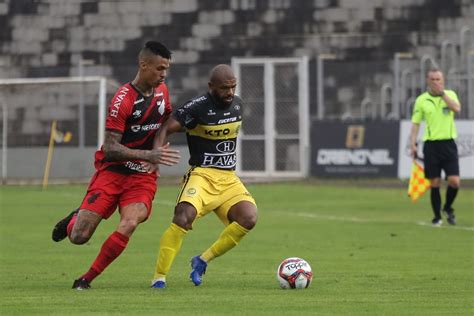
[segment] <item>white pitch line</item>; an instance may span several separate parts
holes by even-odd
[[[431,223],[427,222],[419,221],[415,224],[422,226],[426,226],[436,228],[446,228],[462,230],[474,231],[474,227],[464,226],[433,226]]]
[[[415,223],[410,221],[386,221],[374,219],[368,219],[353,217],[347,217],[337,216],[325,215],[306,213],[291,213],[292,216],[296,215],[301,217],[318,219],[336,221],[354,222],[363,223],[371,223],[375,222],[392,223],[415,224],[420,226],[424,226],[436,228],[445,228],[461,230],[474,231],[474,227],[466,226],[442,226],[436,227],[429,223],[420,221]],[[288,215],[289,213],[286,211],[275,211],[275,212]]]
[[[386,221],[374,219],[367,219],[355,217],[349,217],[326,215],[307,213],[291,213],[292,217],[295,215],[301,217],[318,219],[336,221],[363,223],[383,222],[386,223],[401,223],[408,224],[414,222],[408,221]],[[453,229],[470,231],[474,231],[474,227],[466,226],[442,226],[434,227],[431,223],[420,221],[413,223],[420,226],[436,228],[445,228]],[[171,207],[175,206],[176,202],[169,200],[163,200],[158,197],[152,202],[155,204]],[[75,196],[75,194],[64,192],[60,192],[59,195],[66,196]],[[274,211],[281,214],[288,215],[288,211]]]

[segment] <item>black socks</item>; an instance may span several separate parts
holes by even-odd
[[[431,202],[432,208],[435,218],[441,218],[441,200],[440,189],[439,187],[437,188],[431,188]]]
[[[450,211],[451,209],[452,204],[457,194],[458,190],[458,188],[454,188],[450,186],[448,186],[446,193],[446,202],[444,208],[445,210]]]

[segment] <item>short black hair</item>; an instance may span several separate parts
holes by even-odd
[[[441,69],[435,66],[433,66],[431,67],[427,70],[425,75],[426,77],[427,79],[428,77],[428,75],[433,72],[438,72],[442,73]]]
[[[150,52],[154,54],[154,55],[158,55],[162,57],[167,59],[171,59],[171,51],[163,44],[159,42],[155,41],[147,41],[141,52]]]

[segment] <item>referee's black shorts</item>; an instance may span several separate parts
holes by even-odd
[[[423,149],[425,173],[425,177],[429,179],[437,178],[441,178],[441,170],[444,170],[446,176],[459,175],[459,161],[457,147],[455,140],[451,139],[447,140],[425,141]]]

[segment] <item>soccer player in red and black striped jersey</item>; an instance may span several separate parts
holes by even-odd
[[[164,81],[170,66],[171,52],[160,42],[148,41],[138,55],[138,71],[134,80],[118,89],[109,105],[107,118],[104,145],[95,153],[95,163],[96,171],[89,184],[87,192],[79,208],[57,223],[52,232],[52,239],[57,242],[67,238],[74,244],[84,244],[90,239],[101,220],[109,218],[118,207],[120,214],[120,221],[117,228],[104,243],[97,257],[88,271],[73,282],[73,289],[81,290],[90,288],[90,283],[114,260],[122,253],[137,226],[148,218],[151,212],[152,203],[157,187],[157,175],[155,171],[155,164],[174,165],[180,160],[178,151],[170,149],[168,144],[153,150],[154,136],[171,112],[168,90]]]

